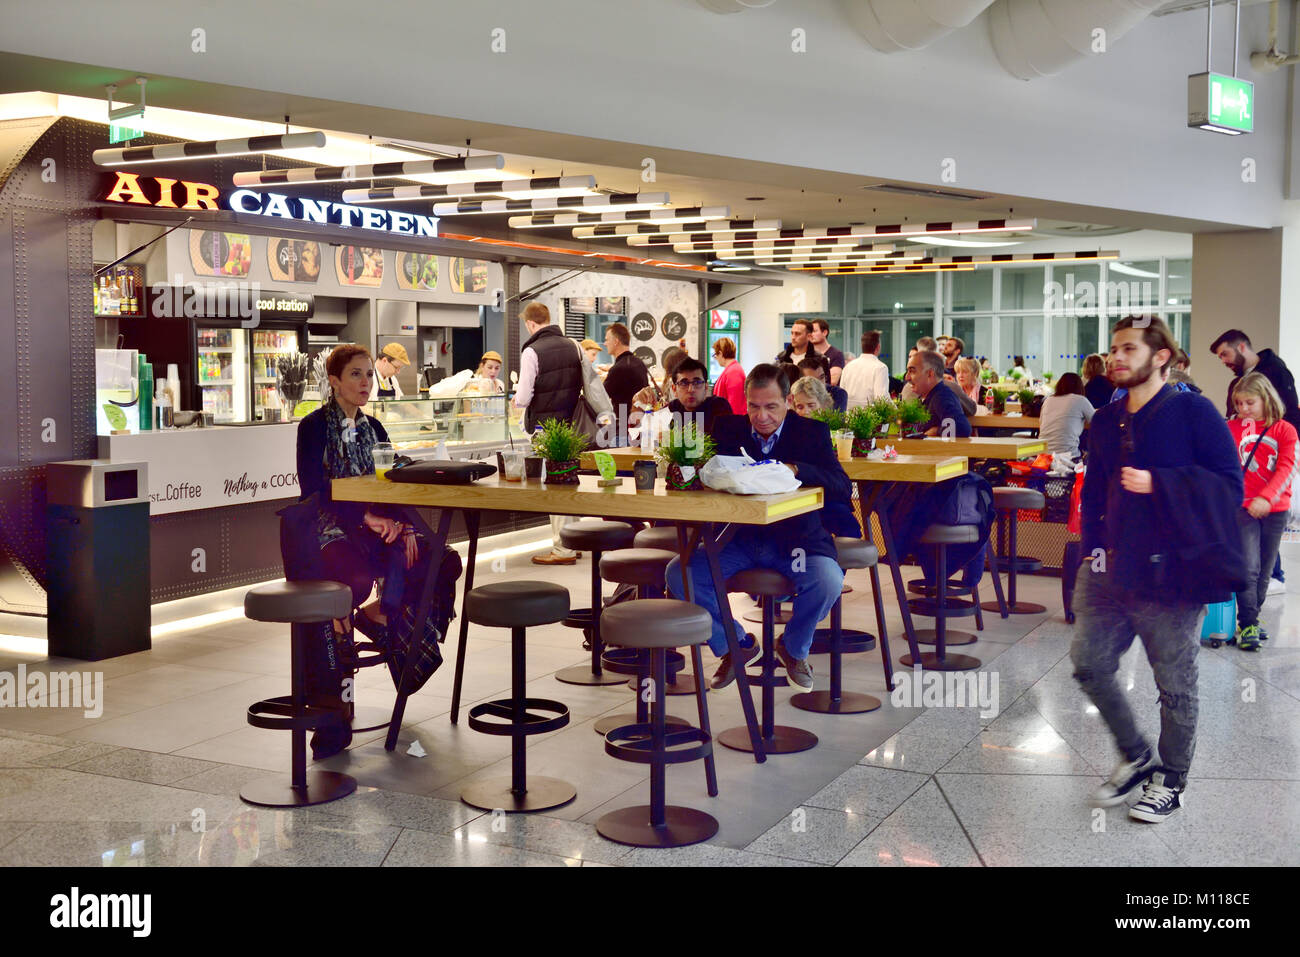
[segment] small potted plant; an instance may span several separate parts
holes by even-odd
[[[875,416],[877,423],[877,435],[885,436],[897,432],[897,421],[898,417],[897,404],[894,400],[886,396],[882,396],[867,406]]]
[[[993,397],[993,413],[999,415],[1004,414],[1007,395],[1007,391],[999,388],[994,387],[991,390]]]
[[[1031,389],[1022,389],[1018,392],[1023,415],[1037,417],[1040,413],[1044,397],[1037,394]]]
[[[668,429],[657,451],[657,458],[667,466],[665,481],[668,489],[682,491],[703,489],[699,474],[699,468],[715,455],[716,445],[713,439],[693,422],[686,422],[679,426],[675,424]]]
[[[1043,373],[1043,378],[1045,382],[1050,383],[1054,377],[1054,373],[1049,371]]]
[[[589,444],[588,438],[569,421],[553,418],[541,422],[541,432],[534,441],[534,452],[546,460],[546,484],[575,485],[580,481],[578,473],[580,456]]]
[[[994,369],[985,369],[980,374],[981,383],[992,384],[998,382],[998,375]]]
[[[851,409],[844,418],[846,428],[853,433],[851,456],[855,458],[865,458],[875,448],[875,438],[881,422],[871,405]]]
[[[917,398],[901,399],[897,404],[897,419],[901,435],[905,438],[918,437],[924,434],[925,430],[924,424],[928,422],[930,418],[929,411],[921,399]]]

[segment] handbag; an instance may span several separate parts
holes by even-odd
[[[455,584],[462,574],[463,565],[458,553],[445,546],[438,569],[436,583],[429,614],[419,628],[415,618],[424,581],[422,576],[408,576],[403,591],[400,617],[396,624],[390,622],[387,639],[388,665],[395,687],[399,693],[410,695],[420,690],[444,661],[439,644],[444,641],[451,621],[455,616],[454,608]],[[415,655],[407,682],[403,684],[403,676],[412,647]]]

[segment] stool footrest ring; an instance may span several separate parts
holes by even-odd
[[[583,629],[589,629],[593,627],[594,619],[591,608],[587,607],[581,608],[571,608],[567,617],[563,620],[562,624],[567,627]]]
[[[840,653],[845,654],[867,652],[875,649],[877,640],[873,634],[858,630],[845,628],[841,630]],[[814,640],[810,648],[809,654],[831,654],[830,638],[831,628],[817,628],[814,633]]]
[[[635,723],[615,728],[607,733],[605,747],[606,753],[618,759],[636,763],[649,764],[660,758],[666,764],[680,764],[702,759],[712,753],[712,737],[694,726],[671,728],[665,730],[664,743],[665,751],[658,755],[654,749],[653,728],[650,723]]]
[[[509,699],[501,699],[478,704],[468,711],[468,724],[471,729],[491,735],[511,735],[516,733],[515,701]],[[530,697],[523,700],[525,713],[522,717],[523,734],[530,735],[545,733],[567,726],[571,718],[566,705],[556,700]],[[533,712],[552,712],[551,716]],[[495,720],[486,720],[489,716]]]
[[[602,669],[616,674],[631,675],[638,675],[649,668],[648,651],[644,649],[626,647],[608,648],[601,655]],[[666,674],[673,677],[685,669],[685,657],[679,652],[670,650],[666,656]]]
[[[247,721],[251,726],[274,730],[313,730],[324,725],[342,721],[341,715],[333,710],[307,706],[295,707],[291,696],[280,696],[258,701],[248,706],[247,713]]]

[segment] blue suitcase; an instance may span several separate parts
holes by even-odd
[[[1207,643],[1213,648],[1218,648],[1225,642],[1235,641],[1236,621],[1236,603],[1234,595],[1229,601],[1208,605],[1201,631],[1201,641]]]

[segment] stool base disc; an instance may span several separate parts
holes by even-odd
[[[795,753],[811,749],[817,745],[818,739],[816,735],[803,729],[785,726],[774,726],[772,736],[761,740],[763,748],[766,754],[778,754]],[[730,749],[752,753],[753,749],[748,729],[745,725],[723,731],[716,736],[717,741]]]
[[[942,662],[934,652],[923,652],[920,656],[920,663],[924,671],[960,671],[973,670],[981,666],[981,660],[970,656],[959,654],[947,654]],[[915,666],[913,657],[910,653],[904,655],[899,659],[901,664],[909,668]]]
[[[775,625],[783,625],[788,624],[792,616],[792,612],[788,609],[782,609],[775,614],[774,621]],[[763,619],[763,614],[761,608],[744,613],[742,616],[743,620],[754,623],[762,623]]]
[[[965,632],[948,629],[945,633],[945,646],[957,646],[973,644],[978,640],[975,635]],[[935,629],[918,629],[915,634],[918,643],[932,645],[937,643],[937,633]]]
[[[240,797],[244,802],[258,806],[278,808],[303,807],[326,803],[348,796],[356,790],[357,782],[351,775],[330,771],[309,771],[306,775],[306,787],[302,789],[292,788],[289,777],[281,774],[258,779],[248,783],[241,788]]]
[[[590,663],[574,666],[557,671],[555,675],[560,682],[577,685],[600,686],[620,684],[627,682],[627,677],[602,669],[601,674],[597,675],[592,672]]]
[[[1037,603],[1018,601],[1013,605],[1009,601],[1006,606],[1009,614],[1044,614],[1047,610],[1045,606]],[[982,610],[994,612],[1001,612],[996,601],[990,601],[981,603]]]
[[[637,716],[633,713],[627,713],[609,716],[601,719],[594,723],[593,729],[599,734],[603,736],[613,729],[638,722]],[[667,729],[691,727],[691,723],[687,720],[673,715],[667,715],[665,719]]]
[[[576,799],[576,789],[566,781],[550,777],[529,775],[526,779],[526,791],[519,795],[511,790],[511,779],[507,777],[492,778],[465,788],[460,795],[461,800],[468,805],[490,811],[500,808],[509,813],[529,813],[562,806]]]
[[[792,695],[790,702],[794,707],[807,711],[826,714],[851,714],[866,713],[879,709],[882,705],[881,701],[874,696],[852,692],[842,692],[838,700],[832,698],[829,689]]]
[[[651,809],[647,804],[616,810],[601,817],[595,824],[597,832],[607,839],[624,845],[663,848],[681,847],[705,841],[716,835],[719,829],[718,821],[707,813],[686,807],[669,805],[665,807],[665,826],[656,828],[650,824]]]

